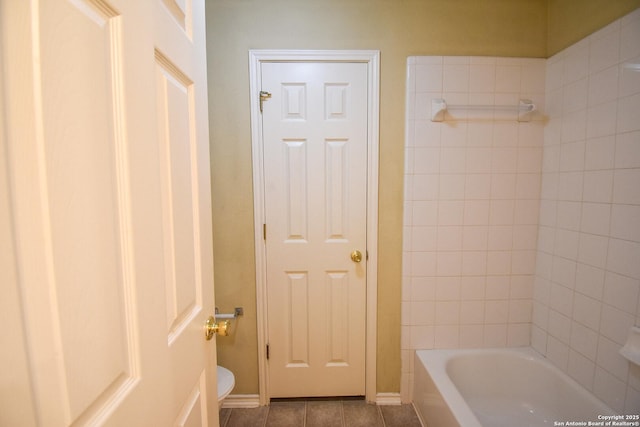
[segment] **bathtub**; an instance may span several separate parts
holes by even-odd
[[[473,427],[553,426],[572,425],[567,422],[601,422],[603,426],[615,412],[569,377],[547,361],[531,348],[511,348],[505,349],[451,350],[417,350],[415,356],[413,398],[413,403],[424,425],[428,427],[448,427],[452,426]]]

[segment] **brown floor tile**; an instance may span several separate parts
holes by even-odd
[[[282,403],[271,403],[268,414],[266,426],[269,427],[299,427],[304,426],[305,408],[305,402],[284,402]]]
[[[227,408],[221,408],[219,412],[219,421],[220,427],[225,427],[228,420],[231,414],[231,409]]]
[[[272,402],[270,406],[255,408],[246,408],[222,409],[220,413],[220,427],[386,427],[421,427],[420,422],[411,404],[399,406],[379,406],[368,404],[362,400],[345,400],[337,398],[334,399],[322,399],[282,401]]]
[[[338,401],[320,401],[314,402],[307,402],[306,422],[305,427],[342,427],[343,423],[342,402]]]
[[[347,427],[383,427],[383,423],[379,414],[378,408],[376,405],[368,404],[365,402],[356,402],[344,401],[343,406],[345,425]]]
[[[255,408],[249,408],[237,410],[232,408],[230,416],[225,427],[264,427],[269,407],[265,406]]]
[[[410,404],[405,404],[400,406],[382,406],[380,407],[385,424],[386,427],[422,427],[418,417],[415,412],[414,407]]]

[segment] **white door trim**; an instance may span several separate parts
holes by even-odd
[[[368,402],[376,402],[377,300],[377,240],[378,218],[378,158],[379,136],[379,76],[380,52],[375,50],[250,50],[249,54],[253,177],[254,209],[254,232],[256,267],[256,290],[259,386],[260,405],[267,405],[270,400],[266,348],[268,335],[267,320],[266,265],[266,255],[263,234],[263,226],[265,218],[263,146],[261,116],[259,105],[259,92],[261,88],[260,64],[264,62],[354,62],[367,63],[368,83],[367,200],[367,242],[368,260],[367,264],[366,325],[365,397]]]

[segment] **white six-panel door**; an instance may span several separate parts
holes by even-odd
[[[121,426],[218,425],[215,367],[215,341],[205,342],[202,326],[214,307],[204,29],[204,0],[84,0],[2,1],[1,18],[4,69],[2,102],[7,120],[2,138],[10,208],[0,218],[16,244],[9,259],[17,271],[9,286],[2,286],[2,298],[19,305],[16,328],[5,341],[24,357],[17,383],[2,385],[0,416],[1,425],[108,425]]]
[[[269,392],[271,397],[365,395],[365,383],[367,184],[367,63],[275,62],[260,65],[262,90],[271,93],[271,98],[263,102],[263,126],[269,361]],[[356,250],[363,254],[360,262],[353,261],[350,254]]]

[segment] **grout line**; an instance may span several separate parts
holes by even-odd
[[[385,427],[386,427],[386,423],[384,418],[382,414],[381,407],[380,405],[376,405],[376,407],[379,419],[382,421],[382,426]]]
[[[307,415],[308,401],[305,401],[304,407],[303,418],[303,423],[302,427],[306,427]]]
[[[270,411],[271,407],[271,405],[267,405],[267,409],[263,424],[263,426],[261,427],[266,427]]]

